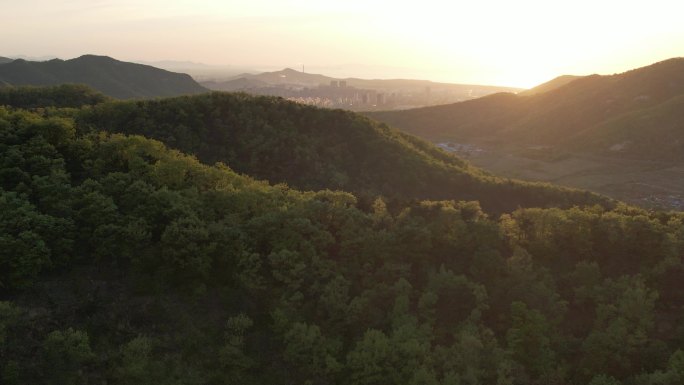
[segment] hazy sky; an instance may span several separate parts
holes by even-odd
[[[87,53],[107,55],[122,60],[186,60],[211,64],[226,64],[244,67],[290,67],[324,71],[337,76],[382,77],[408,77],[465,83],[491,84],[528,87],[562,74],[615,73],[684,54],[684,1],[581,0],[565,1],[543,0],[356,1],[298,0],[134,0],[0,0],[0,56],[22,55],[70,58]]]

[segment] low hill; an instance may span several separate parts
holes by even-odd
[[[600,125],[624,115],[653,108],[677,96],[684,94],[684,58],[676,58],[620,74],[608,76],[593,75],[580,78],[543,93],[512,95],[497,95],[467,102],[403,111],[370,112],[366,115],[430,140],[483,141],[529,145],[563,146],[577,135],[589,135],[592,131],[598,135]],[[677,120],[675,109],[662,108],[657,111],[668,114],[663,120]],[[626,134],[618,140],[637,140]],[[586,136],[585,141],[590,142],[590,138]],[[619,143],[617,139],[612,143]]]
[[[8,63],[13,61],[14,59],[4,57],[0,57],[0,64],[3,64]]]
[[[139,64],[123,62],[104,56],[85,55],[78,58],[67,60],[56,59],[43,62],[33,62],[19,59],[5,64],[0,64],[0,81],[17,86],[31,85],[36,86],[56,85],[70,83],[87,85],[109,96],[122,99],[163,97],[202,93],[208,91],[194,81],[189,75],[171,72],[153,67]]]
[[[263,82],[269,84],[286,84],[310,86],[316,86],[320,84],[327,84],[334,78],[319,74],[313,74],[295,70],[290,68],[286,68],[278,71],[260,73],[258,74],[243,74],[238,77]]]
[[[204,87],[212,90],[230,92],[250,90],[250,89],[268,87],[270,83],[267,83],[261,80],[252,78],[241,77],[236,79],[225,81],[205,81],[201,83]]]
[[[84,111],[79,118],[79,125],[84,129],[95,127],[116,133],[139,134],[160,140],[169,146],[194,155],[206,163],[223,162],[235,170],[260,179],[284,183],[302,190],[336,189],[349,191],[366,200],[382,195],[393,200],[434,199],[478,200],[488,212],[510,211],[518,207],[572,206],[598,203],[609,204],[606,199],[583,191],[566,189],[550,185],[528,183],[498,178],[472,166],[467,162],[428,143],[348,111],[320,109],[272,97],[255,97],[242,94],[213,93],[208,95],[136,102],[120,102],[106,103]]]
[[[319,74],[315,74],[299,71],[289,68],[282,69],[284,70],[259,73],[244,73],[236,75],[225,80],[205,80],[200,83],[205,87],[217,91],[244,91],[261,88],[284,87],[317,87],[320,85],[328,85],[334,78]]]

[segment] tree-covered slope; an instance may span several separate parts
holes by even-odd
[[[621,205],[611,212],[597,206],[585,209],[521,209],[495,219],[484,214],[475,202],[419,201],[389,211],[382,199],[364,208],[350,192],[304,192],[256,181],[223,165],[209,166],[151,139],[99,131],[94,124],[83,134],[76,128],[74,109],[39,109],[34,112],[0,107],[0,380],[4,384],[346,384],[357,385],[388,384],[680,384],[684,378],[684,317],[681,274],[684,270],[684,216],[680,213],[650,213]]]
[[[255,97],[242,94],[215,93],[207,95],[135,102],[117,102],[101,104],[80,114],[78,121],[82,130],[103,129],[111,132],[142,135],[160,140],[169,146],[194,155],[207,164],[222,162],[239,172],[275,183],[282,182],[302,190],[337,189],[352,192],[368,203],[379,194],[392,200],[431,199],[479,200],[486,210],[492,212],[510,211],[518,207],[537,207],[610,204],[606,199],[584,191],[567,189],[547,184],[536,184],[498,178],[472,166],[458,157],[448,154],[428,143],[351,112],[321,109],[271,97]]]
[[[64,85],[45,87],[34,87],[30,86],[16,87],[11,86],[5,87],[0,87],[0,106],[4,105],[10,107],[27,109],[52,107],[63,108],[69,107],[74,108],[79,108],[83,106],[95,105],[111,99],[101,93],[82,85],[64,84]]]
[[[78,58],[67,60],[56,59],[43,62],[34,62],[23,60],[17,60],[4,64],[0,64],[0,80],[8,84],[18,86],[28,85],[37,86],[47,86],[58,85],[67,83],[87,85],[109,96],[122,99],[164,97],[202,93],[208,91],[186,74],[175,73],[149,66],[119,61],[105,56],[85,55]]]
[[[547,145],[563,147],[576,135],[585,135],[587,143],[591,141],[590,132],[602,135],[601,130],[595,128],[609,121],[646,109],[652,109],[673,98],[684,94],[684,58],[675,58],[620,74],[605,76],[593,75],[580,78],[546,92],[529,95],[501,94],[461,103],[403,111],[372,112],[367,115],[414,134],[432,140],[487,140],[491,142],[530,145]],[[657,111],[665,115],[661,119],[670,121],[675,120],[681,115],[674,109],[663,108]],[[635,141],[644,133],[639,133],[631,139]],[[630,133],[630,127],[625,127],[625,133]]]

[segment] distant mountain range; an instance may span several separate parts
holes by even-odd
[[[287,68],[279,71],[254,74],[244,73],[225,80],[210,80],[200,83],[209,89],[221,91],[243,91],[251,94],[281,96],[310,104],[327,107],[334,107],[355,110],[402,109],[431,105],[444,104],[457,101],[468,100],[498,92],[518,92],[523,90],[517,88],[462,84],[441,83],[424,80],[402,79],[377,79],[337,78]]]
[[[4,63],[0,59],[0,84],[20,86],[26,85],[41,86],[49,86],[70,83],[87,85],[109,96],[122,99],[161,97],[203,93],[208,91],[186,74],[171,72],[150,66],[119,61],[105,56],[85,55],[78,58],[67,60],[55,59],[43,62],[34,62],[21,59],[10,60]]]
[[[289,68],[278,71],[253,74],[244,72],[224,80],[212,80],[217,73],[224,79],[226,74],[239,71],[238,67],[222,66],[213,66],[192,62],[167,61],[138,63],[123,62],[105,56],[86,55],[70,60],[53,59],[45,61],[32,61],[21,58],[10,58],[0,57],[0,85],[30,86],[51,86],[70,83],[87,85],[111,97],[127,99],[175,96],[202,93],[211,90],[237,92],[285,97],[304,103],[327,107],[357,110],[402,109],[468,100],[498,92],[518,92],[523,90],[517,88],[461,84],[440,83],[424,80],[400,79],[370,79],[348,78],[343,79],[300,71]],[[172,71],[193,73],[196,79],[207,79],[200,84],[187,74]]]
[[[251,79],[247,77],[242,77],[226,81],[220,81],[210,80],[201,82],[202,85],[207,88],[218,91],[234,92],[235,91],[246,91],[251,89],[267,87],[270,85],[263,81],[255,79]]]
[[[152,66],[174,72],[187,73],[197,81],[209,81],[219,79],[231,78],[239,74],[250,72],[256,72],[249,68],[243,66],[223,65],[214,65],[189,61],[165,60],[159,61],[133,61],[136,63]]]
[[[533,89],[519,94],[502,93],[460,103],[402,111],[388,111],[367,113],[372,117],[419,136],[435,141],[448,140],[486,143],[496,145],[548,146],[571,151],[656,160],[684,160],[684,58],[674,58],[645,67],[610,76],[560,77]]]
[[[224,88],[234,88],[234,83],[241,80],[244,84],[244,79],[255,82],[254,85],[261,85],[265,83],[271,85],[287,85],[315,87],[321,85],[329,85],[331,81],[345,81],[347,86],[368,89],[375,89],[384,91],[393,90],[417,91],[424,92],[426,87],[430,87],[435,90],[448,89],[469,92],[476,95],[483,95],[498,92],[518,92],[523,90],[518,88],[480,85],[443,83],[425,80],[403,79],[370,79],[348,78],[336,78],[318,74],[307,73],[289,68],[283,70],[256,74],[244,73],[225,81],[203,82],[205,86],[218,90],[225,90]]]

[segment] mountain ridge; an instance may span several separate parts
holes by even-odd
[[[555,89],[569,83],[582,77],[583,76],[571,75],[560,75],[560,76],[527,90],[523,91],[518,94],[523,95],[532,95],[547,92]]]
[[[464,102],[403,111],[366,112],[367,116],[433,142],[465,145],[480,149],[478,154],[465,153],[473,163],[498,174],[522,179],[553,182],[597,192],[644,207],[680,210],[684,207],[684,185],[678,177],[684,169],[684,127],[682,98],[684,94],[684,58],[673,58],[618,74],[584,76],[540,93],[530,95],[502,93]]]
[[[368,112],[366,115],[430,140],[487,140],[494,143],[503,141],[527,145],[560,145],[579,133],[603,122],[640,109],[651,108],[684,92],[684,58],[674,58],[615,75],[592,75],[578,78],[544,92],[530,94],[522,93],[517,95],[499,96],[495,99],[488,97],[454,104],[401,111]]]
[[[189,75],[176,73],[145,65],[120,61],[107,56],[84,55],[77,58],[68,60],[54,59],[43,62],[33,62],[20,59],[0,65],[0,81],[16,86],[29,85],[37,86],[56,85],[67,83],[85,84],[109,96],[124,99],[174,96],[206,92],[207,90],[194,81]]]
[[[331,81],[346,81],[348,86],[363,88],[372,88],[395,87],[403,86],[405,87],[446,86],[478,88],[495,90],[524,91],[520,88],[491,85],[483,85],[463,83],[453,83],[439,82],[421,79],[399,78],[390,78],[386,79],[374,78],[369,79],[356,77],[336,77],[319,74],[303,72],[289,67],[280,70],[257,73],[244,73],[233,76],[223,81],[227,82],[241,78],[258,80],[273,84],[284,83],[288,81],[287,76],[295,79],[292,84],[327,85]],[[222,81],[213,81],[220,84]]]

